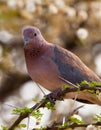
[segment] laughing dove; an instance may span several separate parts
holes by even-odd
[[[39,29],[35,27],[31,26],[28,26],[24,28],[22,32],[24,41],[24,46],[25,58],[28,71],[29,74],[33,81],[34,81],[41,85],[45,88],[51,91],[53,91],[60,87],[61,87],[67,84],[63,79],[64,79],[76,85],[78,83],[80,83],[85,80],[89,82],[95,81],[100,82],[101,82],[100,78],[91,70],[74,54],[71,52],[57,45],[55,45],[46,41],[43,37]],[[77,99],[84,100],[88,101],[88,102],[97,104],[101,105],[101,102],[95,95],[88,92],[83,92],[83,91],[78,94]],[[75,96],[78,92],[73,92],[66,94],[65,98],[75,98]]]

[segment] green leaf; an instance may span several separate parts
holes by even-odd
[[[50,101],[46,103],[45,106],[46,107],[49,109],[54,110],[55,110],[55,103],[54,102],[50,102]]]
[[[23,107],[25,108],[20,108],[22,109],[18,108],[13,109],[13,113],[16,114],[20,114],[29,113],[27,112],[31,113],[31,109],[27,107]]]
[[[95,81],[89,82],[85,80],[81,82],[80,85],[89,85],[87,86],[92,87],[101,86],[101,82],[97,82]]]
[[[98,97],[100,93],[99,90],[96,90],[96,94]]]
[[[81,82],[80,85],[80,86],[83,85],[90,85],[88,84],[90,83],[85,80]]]
[[[77,89],[78,95],[80,92],[80,88]]]
[[[1,124],[0,129],[1,130],[8,130],[8,127],[6,126],[2,126]]]
[[[101,115],[96,115],[93,119],[94,121],[101,122]]]
[[[39,101],[35,98],[31,99],[34,101],[32,102],[38,103]]]
[[[41,118],[43,115],[40,111],[39,109],[35,111],[33,111],[31,115],[35,117],[37,120],[41,120]]]
[[[92,81],[90,85],[92,87],[101,86],[101,82],[98,82]]]
[[[65,123],[63,125],[59,125],[58,128],[58,130],[69,128],[69,126],[67,122],[63,122]]]
[[[71,123],[84,124],[83,120],[81,120],[73,116],[70,117],[70,121]]]
[[[21,128],[26,128],[26,124],[20,124],[16,127]]]
[[[64,85],[63,87],[62,85],[62,91],[63,91],[69,88],[74,88],[71,86]]]

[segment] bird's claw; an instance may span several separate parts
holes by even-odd
[[[56,101],[57,100],[63,100],[63,98],[61,96],[61,89],[58,89],[54,91],[46,96],[46,98],[50,100],[52,102]]]

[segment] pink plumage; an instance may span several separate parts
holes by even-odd
[[[33,81],[37,82],[38,83],[47,89],[51,91],[53,91],[62,86],[66,85],[66,81],[65,83],[62,79],[58,78],[61,77],[70,82],[74,84],[76,84],[81,82],[84,80],[89,81],[87,82],[96,81],[101,82],[100,78],[91,70],[74,54],[71,52],[59,46],[53,44],[46,41],[41,34],[40,30],[38,28],[30,26],[28,26],[23,29],[24,47],[25,56],[28,72]],[[101,105],[101,102],[97,97],[90,93],[86,92],[80,92],[77,98],[81,100],[86,100],[92,103],[95,103]],[[76,93],[70,93],[66,95],[65,98],[74,98]]]

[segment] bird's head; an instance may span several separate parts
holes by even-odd
[[[39,44],[37,43],[41,44],[41,43],[44,39],[41,34],[40,30],[38,28],[31,26],[26,26],[28,27],[24,27],[22,31],[24,42],[25,45],[30,44],[34,45],[32,44]]]

